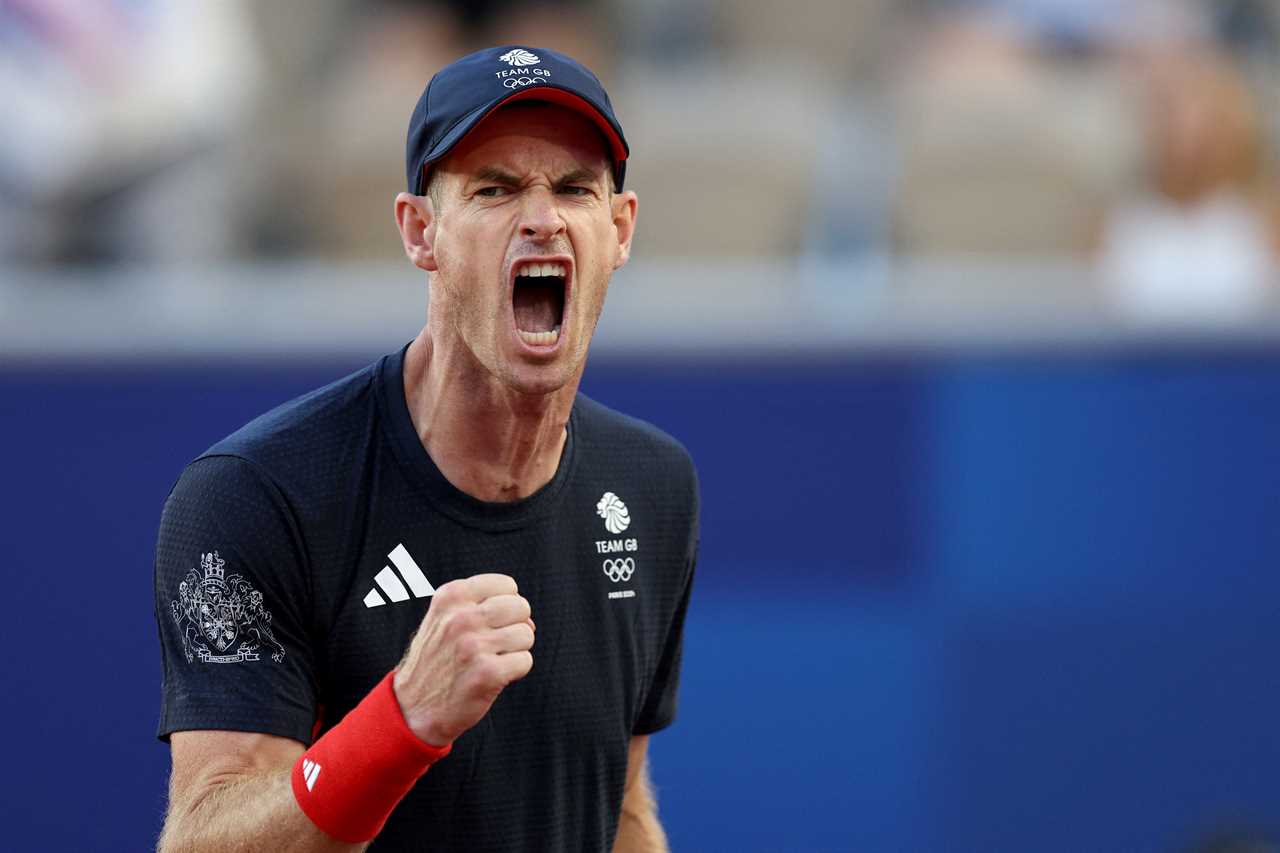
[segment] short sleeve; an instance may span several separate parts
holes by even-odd
[[[252,462],[233,456],[208,456],[189,465],[170,494],[163,511],[157,543],[154,576],[155,606],[163,666],[162,705],[157,736],[165,740],[173,731],[211,729],[269,733],[309,743],[316,714],[316,679],[309,634],[310,588],[305,556],[295,522],[282,493]]]
[[[684,624],[691,596],[699,546],[699,500],[696,476],[691,476],[691,523],[685,557],[685,569],[683,583],[666,635],[662,651],[642,709],[632,730],[633,735],[647,735],[668,727],[675,718],[682,658]]]

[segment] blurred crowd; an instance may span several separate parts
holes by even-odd
[[[8,109],[0,146],[0,258],[20,264],[201,263],[289,257],[394,261],[399,251],[391,200],[403,184],[403,139],[411,106],[434,70],[481,45],[510,42],[563,49],[596,69],[610,90],[633,145],[629,182],[641,195],[639,254],[654,257],[753,258],[972,257],[1084,259],[1127,300],[1239,311],[1267,300],[1280,247],[1280,183],[1275,169],[1280,133],[1280,0],[801,0],[787,4],[760,0],[375,0],[220,0],[12,0],[0,6],[0,92]]]

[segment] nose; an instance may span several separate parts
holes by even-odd
[[[555,194],[548,188],[539,187],[528,191],[525,196],[525,201],[521,211],[520,229],[523,237],[536,242],[546,242],[563,233],[566,227],[559,208]]]

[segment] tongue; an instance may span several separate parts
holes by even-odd
[[[517,328],[523,331],[534,332],[544,332],[553,330],[561,318],[563,291],[561,283],[556,278],[545,284],[539,282],[526,284],[517,281],[513,296],[514,315]]]

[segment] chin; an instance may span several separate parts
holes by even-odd
[[[503,378],[506,385],[519,393],[534,396],[541,396],[554,393],[566,387],[570,382],[573,372],[561,364],[529,365],[517,365],[508,370]]]

